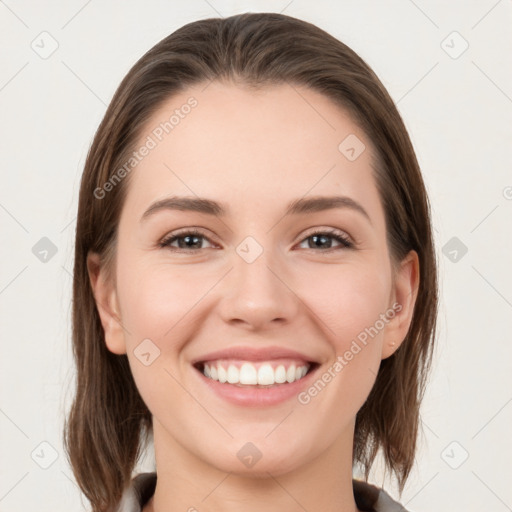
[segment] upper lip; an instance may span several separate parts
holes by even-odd
[[[268,361],[281,358],[285,358],[303,360],[304,362],[315,363],[315,360],[297,351],[275,346],[260,348],[237,346],[208,353],[193,360],[192,363],[193,365],[209,361],[224,359],[235,359],[251,361]]]

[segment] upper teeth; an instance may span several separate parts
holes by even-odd
[[[239,367],[234,364],[225,364],[218,362],[211,362],[204,364],[203,374],[207,377],[223,383],[250,385],[269,385],[285,383],[286,382],[291,383],[305,376],[309,368],[309,364],[299,365],[292,364],[288,365],[280,364],[274,369],[270,363],[263,363],[257,367],[253,364],[249,362],[245,362]]]

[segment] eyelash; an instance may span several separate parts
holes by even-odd
[[[334,229],[321,229],[308,234],[308,236],[301,240],[301,243],[316,235],[326,235],[332,238],[341,244],[341,246],[318,251],[314,252],[325,252],[323,253],[344,249],[352,249],[356,246],[342,232]],[[176,252],[190,252],[194,253],[202,249],[183,249],[171,247],[170,244],[179,239],[192,235],[205,239],[212,243],[210,239],[204,235],[201,231],[194,229],[189,229],[180,233],[170,235],[162,240],[158,244],[160,248],[166,248]],[[309,248],[310,250],[314,250],[314,248]]]

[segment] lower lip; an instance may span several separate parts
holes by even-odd
[[[222,398],[236,405],[250,407],[261,407],[275,405],[286,401],[298,396],[299,393],[309,386],[311,381],[319,368],[317,366],[302,378],[292,383],[287,383],[275,385],[267,388],[247,387],[241,387],[228,383],[224,383],[208,378],[199,370],[195,368],[194,369],[204,383],[215,393]]]

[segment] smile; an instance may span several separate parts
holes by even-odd
[[[205,354],[199,356],[191,361],[194,372],[199,378],[200,388],[209,396],[215,396],[223,401],[227,401],[237,406],[262,408],[277,405],[296,398],[298,394],[310,385],[321,365],[312,353],[304,353],[281,346],[232,346]]]
[[[204,376],[218,382],[241,386],[261,387],[292,383],[301,379],[307,374],[312,365],[301,361],[262,361],[258,362],[234,360],[217,360],[202,364],[202,371]]]

